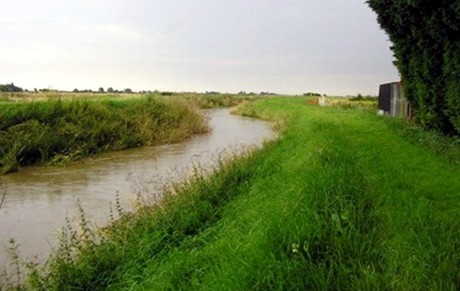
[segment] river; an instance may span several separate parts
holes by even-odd
[[[61,167],[31,167],[22,169],[16,173],[0,176],[0,197],[6,191],[5,201],[0,211],[0,271],[10,264],[7,254],[8,241],[13,238],[19,246],[19,254],[25,260],[31,260],[41,263],[45,261],[56,242],[56,234],[64,226],[66,218],[74,222],[78,216],[77,203],[81,205],[89,219],[101,227],[108,222],[110,205],[118,196],[124,208],[128,209],[137,194],[141,193],[145,197],[166,180],[183,178],[187,170],[196,162],[204,164],[216,159],[217,154],[225,150],[239,148],[244,145],[261,145],[262,140],[274,137],[270,124],[259,120],[232,115],[226,109],[206,110],[212,130],[208,133],[197,135],[182,143],[140,148],[103,154],[95,158],[90,158]]]

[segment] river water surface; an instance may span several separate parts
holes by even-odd
[[[269,123],[258,120],[232,115],[224,109],[206,111],[212,131],[206,134],[196,135],[182,143],[152,147],[146,147],[106,154],[62,167],[32,167],[23,169],[16,173],[0,176],[0,195],[7,191],[5,200],[0,212],[0,271],[10,263],[7,254],[8,240],[12,238],[20,245],[19,252],[22,258],[42,263],[56,243],[56,235],[65,223],[66,217],[73,221],[78,215],[77,206],[78,200],[88,218],[100,225],[104,225],[109,219],[109,209],[118,194],[123,204],[128,205],[139,192],[159,184],[158,180],[180,177],[182,172],[194,162],[205,163],[216,158],[217,154],[225,149],[236,148],[246,145],[260,145],[263,140],[274,136]]]

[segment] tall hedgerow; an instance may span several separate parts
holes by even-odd
[[[443,132],[460,134],[460,0],[367,0],[368,5],[378,14],[378,22],[387,33],[393,44],[392,49],[396,59],[396,64],[401,75],[405,92],[414,109],[417,121],[425,127],[439,130]]]

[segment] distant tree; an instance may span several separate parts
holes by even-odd
[[[99,87],[98,92],[100,93],[104,93],[104,88],[103,87]]]
[[[272,92],[267,92],[269,91],[266,92],[262,91],[258,94],[263,96],[268,95],[276,95],[276,94]]]
[[[123,92],[126,93],[130,94],[134,92],[129,88],[126,88],[126,90],[125,88]]]
[[[108,87],[107,90],[108,93],[113,93],[114,91],[115,90],[111,87]]]
[[[20,87],[15,86],[12,82],[11,84],[3,84],[5,85],[0,84],[0,92],[23,92],[23,89]]]
[[[73,91],[74,93],[78,93],[79,91],[76,87]]]
[[[322,95],[319,93],[312,92],[308,92],[303,94],[305,96],[318,96],[318,97]]]

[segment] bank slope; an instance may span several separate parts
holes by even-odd
[[[141,208],[135,215],[125,217],[104,232],[103,238],[94,243],[87,235],[88,241],[76,243],[81,253],[77,261],[66,255],[74,249],[69,245],[63,247],[59,256],[50,263],[49,275],[32,276],[35,286],[43,285],[49,289],[98,290],[142,289],[149,290],[174,289],[244,290],[249,289],[338,289],[351,290],[372,289],[433,289],[452,290],[460,288],[460,169],[457,157],[458,146],[446,147],[443,155],[431,147],[403,134],[405,125],[364,111],[327,108],[306,105],[303,99],[279,98],[247,105],[241,112],[269,119],[283,119],[283,129],[278,140],[269,143],[260,151],[233,161],[209,178],[198,177],[166,198],[162,206]]]
[[[63,99],[57,97],[46,100],[0,103],[0,174],[11,172],[22,166],[50,163],[59,164],[104,152],[120,150],[147,145],[156,145],[181,141],[196,133],[202,133],[208,130],[205,118],[190,104],[178,99],[143,96],[142,98],[118,99],[114,97],[97,98]]]

